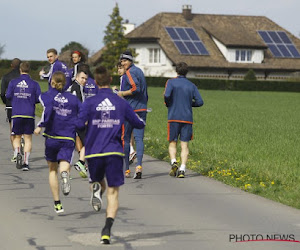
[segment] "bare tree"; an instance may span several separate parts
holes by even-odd
[[[5,45],[1,45],[0,43],[0,57],[1,59],[1,55],[4,53],[4,49]]]

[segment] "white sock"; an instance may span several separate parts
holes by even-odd
[[[19,152],[20,151],[19,148],[15,148],[14,151],[14,156],[18,156],[17,155]]]
[[[130,147],[130,153],[131,155],[134,151],[135,152],[134,148],[131,144]]]
[[[28,164],[29,160],[30,152],[25,152],[24,155],[24,163],[28,165],[29,163]]]
[[[179,169],[179,171],[185,171],[186,167],[186,165],[182,164],[181,165]]]
[[[176,159],[171,159],[171,163],[172,165],[175,161],[176,163]]]

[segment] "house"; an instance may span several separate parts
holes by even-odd
[[[176,77],[174,65],[180,61],[186,62],[191,69],[187,77],[199,78],[241,79],[252,68],[258,79],[275,80],[285,79],[300,70],[300,39],[266,17],[262,16],[224,15],[200,14],[193,14],[191,5],[184,5],[181,13],[159,13],[148,20],[130,32],[126,36],[129,40],[129,47],[135,50],[138,55],[135,59],[137,61],[136,65],[141,68],[146,76]]]

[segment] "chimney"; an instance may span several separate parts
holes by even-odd
[[[182,14],[187,21],[191,21],[193,18],[193,14],[191,13],[192,9],[192,5],[183,5],[182,8]]]

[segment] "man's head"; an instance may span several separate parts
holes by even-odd
[[[91,73],[89,65],[87,64],[81,63],[83,64],[79,64],[78,69],[78,71],[82,70],[83,71],[90,77],[92,77],[92,73]]]
[[[28,74],[30,70],[30,63],[26,61],[24,63],[23,61],[20,65],[20,73],[23,74]]]
[[[188,65],[184,62],[180,62],[176,64],[176,71],[178,75],[186,76],[186,75],[188,72]]]
[[[11,67],[14,69],[19,69],[21,62],[22,61],[18,58],[14,58],[11,63]]]
[[[78,83],[82,86],[84,86],[86,83],[88,78],[88,74],[85,70],[81,69],[79,69],[76,75],[76,78],[75,78]]]
[[[126,70],[128,69],[133,62],[133,57],[131,52],[127,50],[128,51],[126,51],[121,54],[119,59],[122,65],[125,69]]]
[[[118,62],[117,67],[117,72],[119,76],[120,76],[124,75],[126,71],[124,67],[121,62]]]
[[[54,63],[57,58],[58,58],[57,51],[56,49],[52,48],[50,49],[48,49],[47,52],[47,58],[50,64]]]
[[[99,87],[109,87],[112,80],[112,78],[109,71],[104,67],[102,66],[100,66],[96,68],[94,73],[95,79],[96,82]]]

